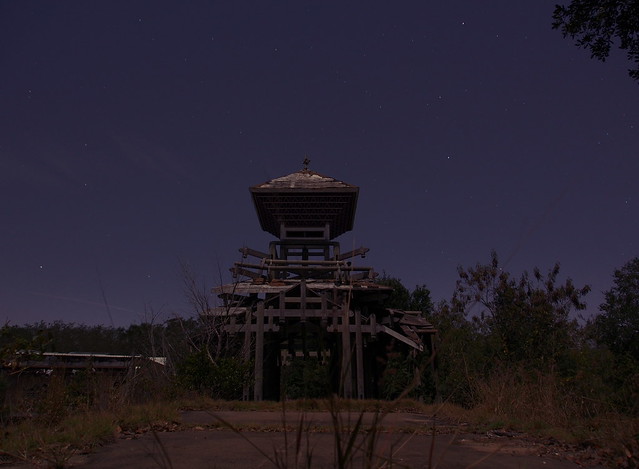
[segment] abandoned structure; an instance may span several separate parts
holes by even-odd
[[[363,247],[344,253],[335,239],[353,228],[359,188],[309,170],[307,159],[303,170],[251,187],[250,192],[262,229],[276,237],[266,252],[244,247],[240,249],[243,259],[231,268],[235,282],[213,289],[225,304],[210,311],[210,315],[225,319],[222,326],[226,332],[240,337],[245,358],[254,363],[253,390],[245,389],[245,399],[280,399],[285,391],[280,389],[280,374],[287,361],[293,359],[318,360],[327,365],[330,372],[330,391],[347,398],[366,398],[379,396],[379,382],[389,350],[400,350],[404,353],[432,350],[434,329],[418,312],[384,308],[384,300],[393,292],[390,287],[375,282],[376,274],[372,268],[356,265],[353,259],[360,256],[364,258],[369,249]]]

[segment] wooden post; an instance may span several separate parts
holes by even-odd
[[[356,344],[355,342],[356,364],[356,370],[357,398],[360,399],[364,399],[365,395],[364,386],[363,341],[362,333],[361,314],[361,310],[357,309],[355,311],[355,324],[356,328],[355,333]]]
[[[341,374],[343,393],[343,397],[348,399],[352,398],[352,391],[351,354],[350,325],[349,312],[347,304],[343,304],[342,311],[342,325],[341,329],[342,341],[342,365]]]
[[[254,401],[261,401],[263,398],[263,363],[264,341],[264,302],[260,301],[257,306],[256,329],[255,358],[255,373],[254,396]]]
[[[285,301],[285,293],[283,290],[279,292],[279,323],[284,325],[285,321],[285,308],[286,310]]]
[[[303,323],[307,322],[306,321],[306,309],[307,303],[306,298],[307,294],[306,285],[306,280],[302,278],[300,285],[300,304],[301,314],[300,321]]]
[[[268,308],[267,321],[268,325],[267,330],[269,331],[273,331],[274,329],[274,308],[271,304]]]
[[[371,313],[369,317],[370,326],[371,334],[371,339],[375,340],[376,338],[377,329],[376,322],[376,317],[374,313]]]
[[[325,328],[327,324],[328,316],[327,305],[328,305],[326,292],[322,292],[321,295],[321,312],[322,310],[321,323],[322,327]]]
[[[245,363],[249,364],[251,355],[251,334],[252,316],[251,312],[248,307],[245,314],[244,328],[244,339],[243,356]],[[243,387],[243,400],[246,401],[250,399],[250,395],[249,386],[246,382]]]

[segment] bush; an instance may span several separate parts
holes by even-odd
[[[178,366],[177,375],[178,384],[190,390],[198,391],[206,394],[213,398],[226,400],[241,399],[244,386],[251,381],[251,364],[232,357],[222,358],[213,363],[204,350],[190,355]]]
[[[284,366],[282,370],[281,381],[282,396],[287,399],[314,398],[320,398],[330,395],[330,389],[329,371],[328,366],[315,359],[293,359],[290,363]]]

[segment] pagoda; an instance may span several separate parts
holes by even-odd
[[[281,399],[286,392],[280,386],[282,368],[292,359],[319,360],[330,369],[330,392],[349,398],[362,398],[378,397],[382,363],[389,348],[400,347],[414,353],[427,349],[432,352],[434,328],[418,312],[384,308],[384,301],[392,292],[392,288],[376,282],[376,274],[372,268],[356,264],[354,258],[364,258],[369,249],[362,247],[343,253],[336,238],[353,229],[359,191],[358,187],[310,170],[306,159],[304,169],[249,188],[261,228],[276,237],[263,252],[245,246],[239,249],[243,259],[230,268],[235,282],[213,289],[225,305],[210,310],[207,314],[226,318],[221,327],[228,333],[243,337],[243,357],[254,364],[254,376],[252,390],[247,387],[244,392],[244,399]]]

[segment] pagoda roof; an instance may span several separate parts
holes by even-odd
[[[304,168],[303,170],[250,187],[250,190],[262,229],[278,237],[281,235],[280,230],[283,223],[288,227],[322,227],[329,225],[331,239],[351,230],[353,226],[359,188],[355,186]]]
[[[295,191],[306,190],[339,190],[337,191],[358,189],[357,186],[351,185],[328,176],[306,169],[285,176],[279,177],[255,186],[251,187],[251,192],[257,192],[279,190],[291,190]]]

